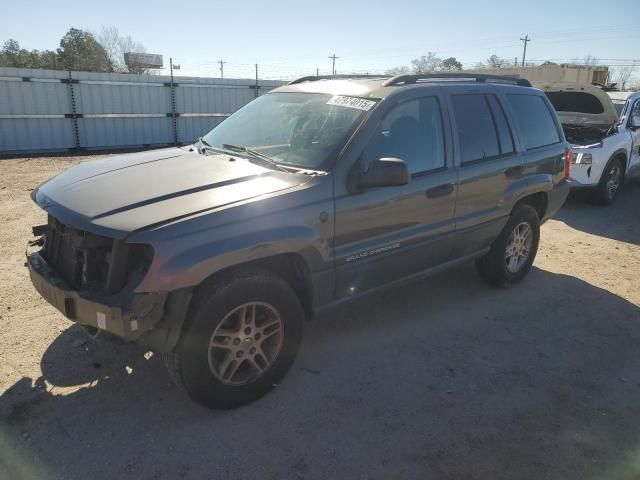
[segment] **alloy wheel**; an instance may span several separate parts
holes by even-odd
[[[621,175],[621,169],[618,163],[614,163],[611,169],[610,169],[606,184],[607,194],[609,200],[613,200],[618,190],[620,185]]]
[[[208,352],[209,369],[214,376],[223,383],[230,385],[244,385],[257,379],[274,363],[282,348],[284,336],[284,325],[280,314],[271,304],[260,302],[249,302],[237,307],[227,314],[214,331],[209,341]]]
[[[505,253],[505,259],[507,270],[511,273],[517,273],[526,263],[529,257],[533,243],[533,238],[531,226],[526,222],[522,222],[513,229],[508,240]]]

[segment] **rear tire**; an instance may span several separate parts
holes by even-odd
[[[481,277],[491,284],[499,287],[519,282],[528,274],[536,255],[539,243],[540,229],[540,221],[534,208],[526,204],[519,204],[513,210],[509,220],[487,254],[476,261],[476,268]]]
[[[619,158],[614,158],[607,166],[603,172],[601,179],[592,196],[592,202],[602,206],[607,206],[612,204],[623,184],[624,173],[623,161]]]
[[[194,297],[183,331],[174,351],[165,354],[165,362],[171,378],[197,403],[210,408],[234,408],[258,399],[270,391],[285,375],[295,359],[301,341],[304,313],[298,298],[290,286],[281,278],[263,270],[248,270],[235,273],[201,287]]]

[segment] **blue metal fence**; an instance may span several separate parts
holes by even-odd
[[[148,147],[190,142],[206,132],[260,94],[278,86],[283,82],[269,80],[227,79],[188,77],[174,77],[174,82],[167,76],[119,74],[7,68],[0,68],[0,154]]]

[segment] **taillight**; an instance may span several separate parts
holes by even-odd
[[[564,156],[565,158],[564,167],[564,171],[563,180],[568,180],[570,176],[571,168],[573,161],[574,152],[570,149],[567,149]]]

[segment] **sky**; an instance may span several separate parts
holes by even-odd
[[[196,0],[166,1],[108,0],[31,0],[27,2],[0,1],[0,44],[9,38],[17,39],[23,48],[55,49],[64,33],[72,27],[99,32],[103,26],[116,26],[122,35],[129,35],[146,46],[147,52],[163,54],[167,67],[169,56],[181,66],[180,75],[220,76],[218,60],[224,59],[224,77],[246,78],[255,76],[254,64],[259,64],[259,78],[290,78],[306,74],[331,73],[330,55],[335,53],[337,73],[381,73],[389,68],[410,64],[410,60],[431,51],[442,57],[454,56],[468,68],[493,55],[521,60],[523,42],[519,40],[527,33],[532,40],[527,46],[527,61],[540,62],[546,60],[566,62],[593,54],[602,64],[626,65],[635,60],[639,65],[636,78],[640,77],[640,0],[619,0],[614,3],[590,0],[491,1],[487,0],[426,1],[422,0],[389,1],[309,0],[234,1]]]

